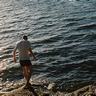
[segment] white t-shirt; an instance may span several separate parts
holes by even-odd
[[[15,48],[15,49],[19,51],[19,59],[22,60],[30,60],[29,50],[31,47],[31,46],[30,42],[26,40],[21,40],[23,41],[18,42]]]

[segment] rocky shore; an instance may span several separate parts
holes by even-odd
[[[8,87],[6,91],[2,91],[0,92],[0,96],[96,96],[96,86],[94,85],[89,85],[82,88],[81,88],[69,93],[67,92],[61,92],[57,90],[56,91],[55,83],[43,84],[32,84],[27,88],[24,87],[24,83],[20,84],[16,84]]]

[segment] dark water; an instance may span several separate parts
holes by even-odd
[[[96,12],[96,0],[0,0],[0,60],[1,76],[0,74],[1,80],[1,81],[5,82],[7,80],[11,81],[15,81],[23,78],[19,67],[19,63],[14,64],[12,57],[12,52],[15,45],[17,41],[21,39],[23,34],[27,34],[32,45],[33,50],[38,60],[35,62],[33,62],[33,77],[35,76],[39,78],[42,78],[47,79],[54,82],[58,85],[60,89],[65,89],[78,86],[85,85],[92,83],[94,83],[96,79],[96,64],[95,66],[96,60]],[[3,69],[7,70],[2,73]]]

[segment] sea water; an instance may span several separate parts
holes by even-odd
[[[2,87],[2,82],[6,84],[8,84],[4,82],[12,82],[17,81],[23,79],[22,73],[21,70],[18,59],[18,55],[17,57],[17,61],[16,65],[13,61],[12,53],[15,46],[17,42],[21,39],[23,35],[28,35],[29,40],[31,44],[33,51],[36,56],[37,60],[36,61],[32,61],[33,66],[32,79],[42,80],[42,79],[54,82],[56,83],[59,89],[63,90],[69,88],[74,88],[78,86],[90,84],[94,83],[96,79],[96,64],[95,66],[96,60],[96,0],[0,0],[0,79],[1,85]]]

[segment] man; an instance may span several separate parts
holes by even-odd
[[[19,58],[20,64],[22,68],[23,72],[23,74],[27,82],[26,81],[26,86],[29,86],[31,84],[29,82],[31,77],[32,69],[32,65],[30,59],[31,55],[35,61],[36,59],[36,58],[32,51],[30,42],[28,40],[27,36],[23,36],[23,40],[22,40],[18,43],[17,44],[15,48],[14,47],[13,56],[14,61],[16,64],[16,50],[18,50],[19,54]]]

